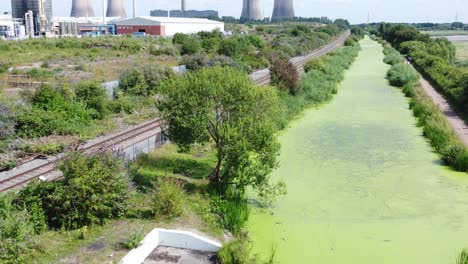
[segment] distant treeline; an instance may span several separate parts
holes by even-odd
[[[467,30],[468,32],[468,24],[465,24],[461,22],[455,22],[451,23],[401,23],[403,24],[417,29],[421,31],[438,31],[457,30]],[[366,26],[375,27],[379,27],[382,23],[378,22],[380,23],[363,24],[355,25],[361,27]]]
[[[224,16],[218,19],[211,17],[210,19],[218,20],[227,23],[234,23],[239,24],[237,23],[262,24],[276,23],[287,22],[311,22],[323,24],[343,23],[349,28],[350,24],[347,20],[339,19],[333,20],[327,17],[310,17],[312,18],[305,17],[283,18],[277,18],[271,19],[270,17],[266,17],[261,20],[254,20],[242,18],[240,19],[230,16]]]

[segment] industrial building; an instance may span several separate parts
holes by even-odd
[[[262,19],[261,10],[261,1],[259,0],[243,0],[243,7],[240,19],[254,20],[258,20]]]
[[[224,31],[224,23],[217,21],[210,20],[202,18],[186,18],[164,17],[160,17],[142,16],[142,17],[120,20],[115,22],[117,34],[121,35],[125,35],[137,33],[145,33],[146,35],[167,36],[172,36],[178,33],[193,34],[202,31],[211,31],[215,30]]]
[[[47,33],[51,31],[52,11],[52,0],[11,0],[12,14],[14,20],[21,21],[25,24],[27,32],[26,33],[31,35],[31,33],[37,35],[41,34],[45,35]]]
[[[294,18],[295,16],[293,0],[275,0],[274,3],[274,8],[272,18],[273,20],[277,19]]]
[[[197,18],[214,18],[219,17],[219,15],[218,11],[212,10],[184,10],[186,11],[180,10],[151,10],[150,12],[150,16],[157,17],[176,17]]]

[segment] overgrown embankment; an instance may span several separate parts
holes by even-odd
[[[379,29],[376,33],[378,34],[400,52],[407,55],[412,62],[423,75],[436,86],[451,103],[461,114],[466,116],[468,113],[468,73],[455,65],[456,53],[456,47],[445,38],[431,39],[428,34],[423,34],[412,27],[401,25],[392,25],[384,23],[380,25]]]
[[[411,98],[410,103],[410,107],[418,120],[418,125],[422,127],[424,136],[428,138],[431,144],[435,150],[447,164],[457,171],[468,172],[468,149],[461,141],[449,124],[444,115],[422,88],[418,82],[419,78],[418,74],[410,65],[405,63],[405,59],[400,54],[400,53],[384,41],[380,40],[384,47],[385,58],[384,61],[392,66],[387,75],[390,84],[401,88],[407,97]]]
[[[343,80],[345,71],[350,67],[356,58],[361,48],[358,41],[360,37],[353,37],[351,41],[347,41],[348,44],[334,52],[315,60],[308,62],[304,68],[306,73],[302,77],[300,85],[301,88],[299,92],[285,89],[279,89],[278,94],[280,99],[282,111],[281,115],[282,127],[286,127],[288,123],[302,112],[305,108],[316,106],[329,100],[338,92],[337,88],[339,83]],[[274,83],[272,85],[278,85]]]

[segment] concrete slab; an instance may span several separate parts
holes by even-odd
[[[218,263],[217,260],[217,254],[212,252],[207,252],[176,248],[160,246],[155,249],[147,258],[143,264],[214,264]]]

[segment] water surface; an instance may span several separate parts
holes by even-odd
[[[287,182],[288,194],[277,202],[271,212],[254,211],[249,222],[249,228],[255,244],[255,251],[263,255],[268,255],[272,248],[276,246],[277,262],[291,264],[299,263],[336,264],[342,263],[359,264],[432,264],[455,263],[456,254],[464,247],[468,247],[468,175],[464,173],[455,173],[443,166],[422,135],[421,129],[417,128],[406,99],[398,89],[388,86],[384,76],[389,67],[382,62],[383,56],[381,46],[366,38],[362,43],[363,50],[339,87],[339,93],[331,102],[317,109],[308,110],[303,117],[296,121],[280,137],[282,145],[280,168],[274,172],[273,179]]]

